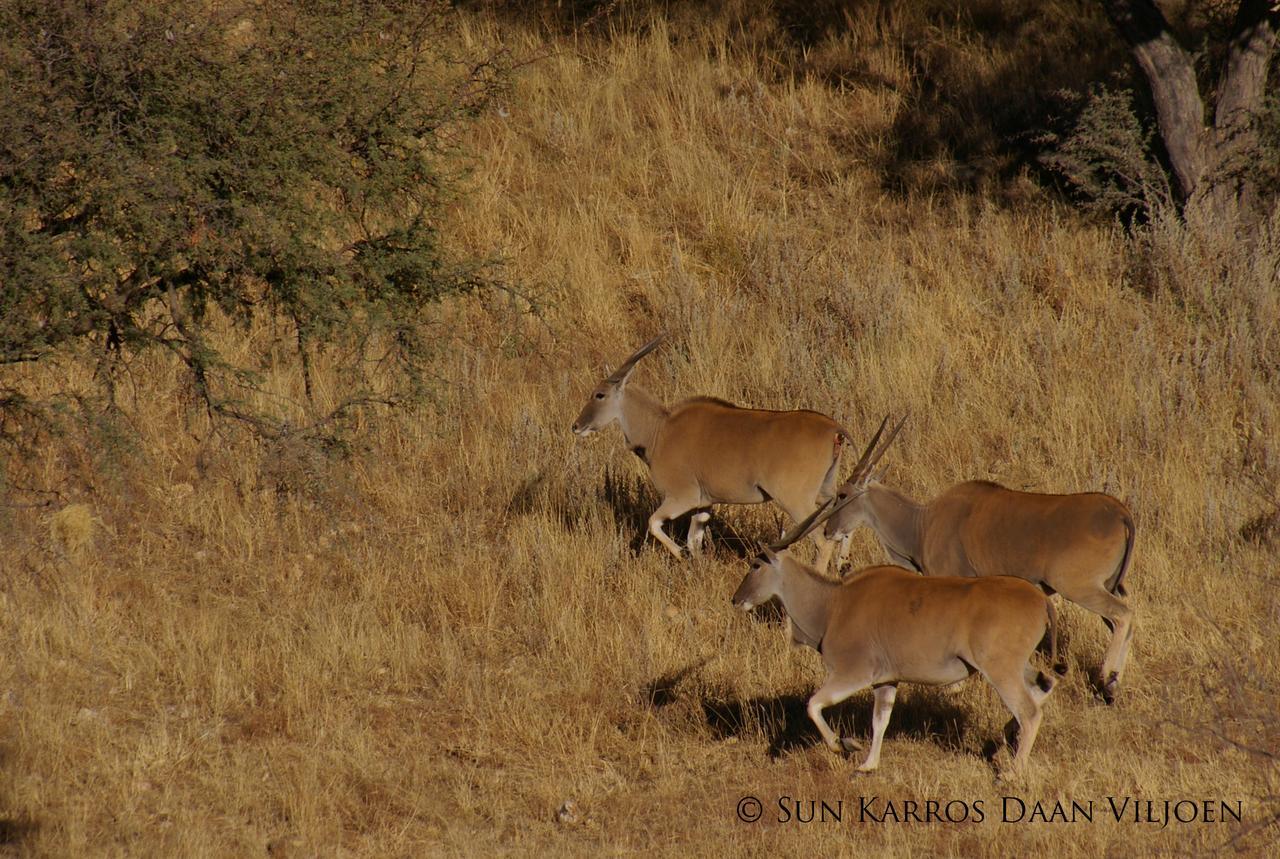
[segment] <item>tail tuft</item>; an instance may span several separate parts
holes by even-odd
[[[1124,581],[1132,560],[1136,529],[1131,516],[1125,510],[1124,519],[1124,524],[1126,531],[1126,540],[1124,552],[1113,583],[1110,588],[1111,594],[1122,597],[1128,593],[1124,587]]]

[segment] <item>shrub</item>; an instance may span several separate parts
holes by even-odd
[[[15,0],[0,7],[0,193],[0,366],[42,361],[61,349],[77,345],[99,351],[106,364],[146,350],[167,350],[182,362],[200,402],[215,416],[239,418],[269,436],[291,431],[284,415],[249,404],[264,357],[234,362],[210,335],[215,325],[247,325],[262,316],[287,325],[311,393],[308,354],[331,347],[353,371],[374,357],[399,365],[394,385],[375,392],[352,371],[336,411],[372,402],[399,402],[419,389],[425,310],[442,297],[484,286],[488,272],[481,263],[454,261],[441,247],[439,220],[460,176],[456,127],[481,109],[503,79],[493,58],[467,59],[455,51],[448,6],[431,0],[284,0],[278,3],[208,3],[203,0]],[[36,404],[10,376],[0,387],[0,408],[20,418],[32,414]]]
[[[1098,87],[1086,95],[1073,129],[1063,137],[1048,135],[1040,140],[1049,147],[1041,159],[1044,164],[1061,175],[1089,207],[1118,215],[1125,219],[1148,218],[1153,211],[1173,205],[1172,192],[1165,172],[1153,155],[1153,132],[1139,118],[1134,109],[1132,92]]]

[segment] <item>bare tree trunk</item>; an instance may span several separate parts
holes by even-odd
[[[1234,214],[1242,204],[1247,207],[1254,203],[1249,158],[1256,156],[1255,116],[1262,109],[1266,83],[1280,28],[1280,5],[1271,0],[1242,0],[1236,16],[1226,62],[1216,92],[1216,106],[1210,121],[1189,54],[1176,40],[1164,16],[1152,0],[1102,0],[1106,12],[1128,44],[1149,85],[1156,108],[1160,136],[1165,147],[1181,199],[1189,209],[1200,209],[1213,216]]]
[[[1237,13],[1228,55],[1219,84],[1214,123],[1217,133],[1217,172],[1220,178],[1210,191],[1210,207],[1214,211],[1236,204],[1250,209],[1256,206],[1255,190],[1250,179],[1252,161],[1257,155],[1257,135],[1253,120],[1263,106],[1270,67],[1277,44],[1277,33],[1280,29],[1280,5],[1273,0],[1243,0]]]

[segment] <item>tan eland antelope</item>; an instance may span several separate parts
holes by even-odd
[[[833,496],[841,450],[851,435],[831,418],[810,410],[779,411],[745,408],[711,397],[691,397],[669,408],[629,381],[638,361],[658,346],[665,335],[659,335],[627,358],[619,368],[595,388],[571,429],[581,438],[619,422],[627,447],[647,465],[662,502],[649,519],[648,532],[679,559],[682,550],[664,531],[663,524],[693,510],[688,539],[690,553],[698,556],[713,503],[751,504],[774,500],[797,522]],[[812,535],[819,548],[818,566],[825,569],[835,545],[817,531]]]
[[[837,582],[791,557],[785,548],[822,522],[817,515],[833,504],[829,502],[778,543],[763,549],[732,598],[734,605],[746,611],[777,596],[786,610],[794,641],[819,650],[826,668],[825,680],[808,701],[808,713],[827,746],[837,752],[859,747],[853,740],[839,738],[826,721],[822,711],[871,686],[874,690],[871,748],[857,771],[870,772],[878,766],[882,742],[900,681],[943,687],[963,680],[977,670],[988,680],[1014,717],[1004,729],[1005,742],[1017,741],[1013,769],[1024,768],[1042,721],[1041,701],[1054,689],[1055,679],[1031,666],[1029,660],[1048,631],[1051,662],[1057,663],[1056,618],[1052,602],[1038,587],[1013,577],[925,577],[897,566],[871,566]]]
[[[952,487],[926,504],[919,504],[894,489],[879,484],[871,471],[892,440],[892,435],[837,491],[839,511],[826,520],[825,535],[842,543],[837,568],[848,554],[850,534],[861,525],[869,526],[892,561],[931,576],[1017,576],[1101,615],[1112,631],[1098,681],[1105,701],[1113,702],[1133,634],[1134,612],[1119,597],[1125,595],[1123,583],[1132,558],[1135,528],[1131,514],[1119,500],[1101,493],[1056,495],[1014,491],[987,481],[968,481]]]

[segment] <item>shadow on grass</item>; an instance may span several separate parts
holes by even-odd
[[[593,34],[650,32],[655,18],[666,22],[662,31],[672,42],[695,40],[703,33],[723,31],[734,45],[768,61],[760,69],[761,80],[815,80],[842,92],[849,86],[887,90],[898,95],[890,126],[881,134],[886,145],[868,150],[865,131],[836,134],[831,143],[861,164],[870,163],[880,172],[884,191],[898,194],[993,188],[997,200],[1017,201],[1021,192],[1014,180],[1025,171],[1054,187],[1063,182],[1038,160],[1053,138],[1074,128],[1090,84],[1106,84],[1146,92],[1137,80],[1125,46],[1099,4],[1073,0],[1044,3],[1011,3],[1006,0],[920,0],[912,4],[886,4],[876,0],[781,0],[763,5],[701,0],[679,4],[642,0],[619,4],[603,0],[470,0],[469,5],[486,7],[514,21],[539,20],[549,33],[571,34],[588,23]],[[1152,115],[1144,96],[1143,115]]]
[[[599,496],[612,513],[615,525],[625,533],[630,535],[630,549],[633,554],[640,554],[648,537],[648,518],[659,505],[659,500],[649,483],[644,478],[617,473],[612,469],[606,469],[604,482]],[[689,517],[685,515],[683,531],[673,530],[674,523],[667,523],[668,534],[686,533]]]
[[[0,847],[20,847],[39,829],[38,824],[28,820],[5,818],[0,818]]]
[[[755,732],[757,725],[765,730],[770,740],[768,752],[773,759],[821,744],[821,739],[807,712],[808,695],[791,694],[742,700],[705,698],[701,704],[707,726],[719,740]],[[932,742],[952,752],[963,751],[968,716],[965,711],[930,693],[912,693],[910,687],[900,687],[899,698],[894,707],[885,739],[905,736]],[[843,737],[851,737],[863,743],[869,742],[872,708],[870,693],[866,692],[827,710],[824,714],[834,730]]]
[[[726,553],[737,559],[744,560],[753,558],[761,551],[764,541],[741,534],[730,523],[713,517],[707,527],[707,538],[716,554]]]
[[[641,700],[649,706],[655,709],[660,709],[674,703],[677,699],[676,689],[682,681],[705,665],[712,657],[705,656],[690,663],[684,667],[663,675],[645,685]]]
[[[1002,0],[975,0],[959,5],[943,0],[926,0],[888,12],[875,0],[803,2],[791,0],[773,6],[778,24],[793,39],[793,75],[814,77],[835,88],[850,85],[888,89],[902,95],[885,138],[889,143],[871,159],[881,174],[883,190],[893,193],[994,190],[997,200],[1017,201],[1019,192],[1014,180],[1025,171],[1049,186],[1065,188],[1060,177],[1042,164],[1039,157],[1076,124],[1090,83],[1137,88],[1127,50],[1099,5],[1069,0],[1047,3],[1009,3]],[[842,40],[852,32],[871,39],[881,50],[820,50]],[[884,48],[898,49],[904,74],[883,74]],[[861,158],[869,154],[858,134],[832,142]]]

